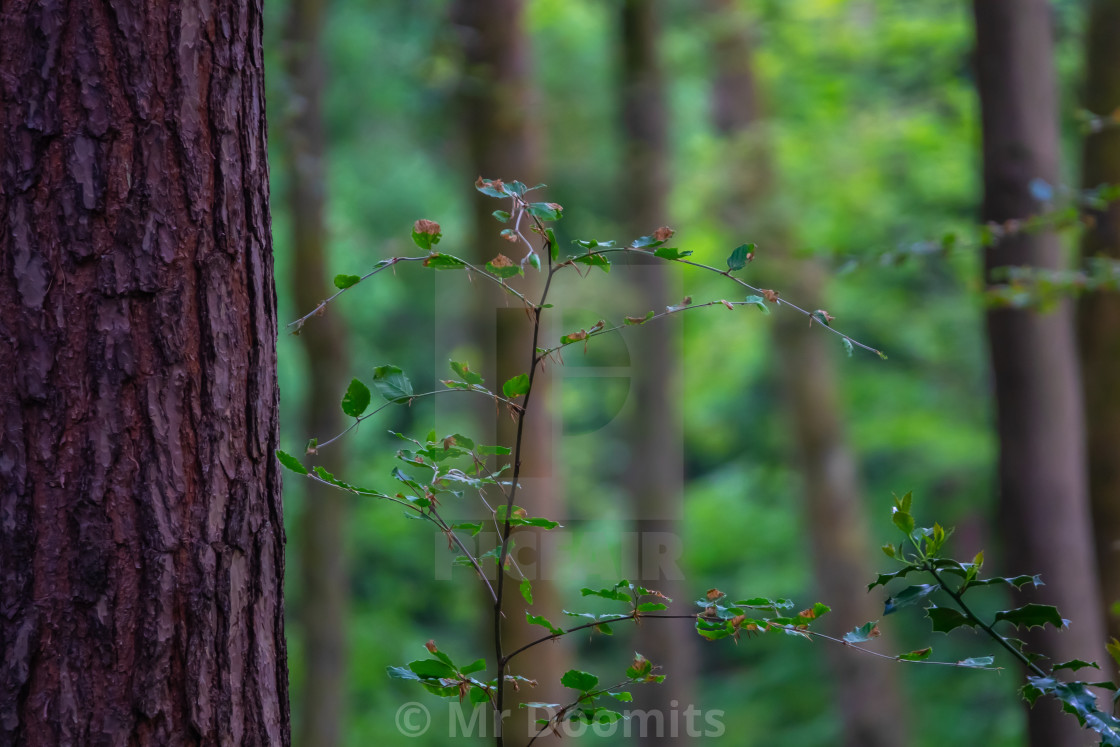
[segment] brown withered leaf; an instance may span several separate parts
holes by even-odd
[[[655,230],[653,234],[653,238],[658,241],[665,241],[672,237],[675,233],[673,229],[667,226],[662,226]]]

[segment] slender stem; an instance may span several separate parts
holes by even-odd
[[[542,314],[555,270],[551,262],[551,243],[546,237],[542,250],[548,261],[548,271],[539,302],[532,308],[533,320],[533,333],[527,389],[518,416],[513,461],[513,472],[510,490],[506,498],[506,509],[501,539],[501,549],[499,554],[497,587],[493,619],[494,648],[498,669],[498,686],[496,710],[498,723],[496,742],[500,747],[504,744],[501,724],[504,702],[504,682],[507,660],[503,653],[502,640],[502,605],[505,587],[505,562],[509,552],[509,543],[514,502],[519,485],[525,420],[533,390],[540,357],[537,352]],[[533,219],[537,226],[541,228],[540,222]],[[546,235],[542,229],[542,236]]]
[[[862,343],[857,340],[822,322],[812,313],[785,299],[777,298],[775,302],[779,306],[784,305],[809,318],[811,324],[815,321],[830,332],[846,340],[853,345],[883,357],[883,353],[877,349]],[[699,268],[726,277],[741,286],[761,295],[764,291],[730,274],[731,270],[721,270],[715,267],[683,258],[658,257],[667,262],[675,262]],[[610,247],[591,251],[582,256],[589,256],[613,253],[629,253],[657,257],[652,252],[632,247]],[[575,258],[570,258],[557,267],[572,265]]]
[[[1045,677],[1046,673],[1029,659],[1024,653],[1018,650],[1003,636],[998,633],[973,612],[964,601],[962,595],[957,591],[948,587],[932,564],[927,561],[926,569],[960,608],[963,613],[989,636],[1010,653],[1026,667],[1037,676]]]
[[[461,539],[439,514],[433,505],[430,510],[431,515],[434,517],[440,527],[445,533],[465,555],[480,578],[486,586],[492,598],[496,601],[498,597],[496,592],[477,560],[465,546]]]
[[[453,392],[473,392],[486,395],[496,401],[515,407],[520,407],[511,400],[488,391],[472,388],[468,389],[456,388],[447,388],[449,389],[436,390],[419,394],[408,395],[409,405],[413,399]],[[354,422],[341,432],[324,442],[316,445],[316,449],[321,449],[333,443],[347,434],[365,420],[370,418],[392,405],[403,403],[395,401],[387,401],[369,413],[356,417]]]

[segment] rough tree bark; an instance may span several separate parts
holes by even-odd
[[[460,32],[465,66],[460,94],[466,126],[468,165],[476,176],[537,184],[541,168],[538,127],[534,108],[523,0],[459,0],[452,11]],[[515,375],[527,373],[532,351],[532,330],[528,315],[490,284],[473,284],[476,341],[487,354],[486,379],[496,387]],[[560,517],[561,477],[553,467],[553,423],[547,408],[552,377],[546,368],[535,377],[532,407],[525,423],[518,504],[532,516]],[[526,701],[558,701],[562,692],[558,684],[567,658],[562,646],[548,643],[512,660],[509,672],[537,680],[538,688],[506,689],[505,708],[512,711],[505,723],[506,744],[524,744],[536,729],[530,717],[545,717],[516,705]],[[473,257],[481,263],[494,258],[500,251],[518,262],[526,250],[498,238],[501,227],[490,214],[501,204],[477,193],[473,202]],[[524,567],[533,585],[533,614],[562,619],[562,607],[550,574],[548,551],[515,551],[514,559]],[[503,647],[506,653],[542,636],[542,629],[525,622],[526,603],[517,590],[518,577],[510,575],[505,586],[502,632]],[[499,444],[513,446],[516,434],[515,422],[502,411],[488,426]],[[516,548],[548,548],[549,538],[540,530],[521,530],[513,533]],[[528,267],[519,287],[531,298],[538,297],[544,284],[541,274]]]
[[[1120,438],[1120,294],[1093,291],[1082,298],[1078,307],[1081,365],[1084,388],[1091,509],[1096,542],[1097,562],[1108,635],[1120,638],[1120,462],[1116,457]],[[1115,0],[1093,0],[1089,7],[1086,47],[1085,107],[1105,119],[1120,107],[1120,45],[1116,44],[1116,32],[1120,27],[1120,3]],[[1088,189],[1104,184],[1120,185],[1120,127],[1107,125],[1102,130],[1087,135],[1084,145],[1082,183]],[[1106,210],[1093,212],[1094,222],[1083,236],[1082,251],[1086,259],[1097,257],[1120,260],[1120,203],[1114,201]]]
[[[304,679],[299,693],[298,744],[317,747],[333,747],[342,741],[346,677],[346,618],[348,587],[344,536],[347,496],[325,485],[306,481],[304,506],[297,524],[302,597],[298,618],[304,641]],[[292,250],[291,293],[301,314],[315,307],[331,284],[328,265],[328,237],[324,219],[326,196],[326,153],[322,98],[327,79],[322,43],[327,0],[291,0],[285,28],[284,55],[292,99],[281,142],[290,174],[287,198],[292,224]],[[306,377],[311,383],[301,416],[302,431],[324,441],[344,428],[338,401],[346,386],[349,361],[344,342],[346,334],[344,321],[338,313],[328,313],[309,326],[299,338],[306,357]],[[313,460],[334,474],[344,473],[345,448],[343,439]]]
[[[803,317],[778,311],[773,341],[802,477],[805,518],[817,587],[833,611],[821,622],[823,631],[837,636],[881,614],[881,602],[866,593],[866,580],[875,576],[868,558],[869,538],[856,459],[847,441],[834,366],[836,340],[805,324]],[[761,245],[760,266],[784,294],[810,309],[820,307],[825,277],[819,263],[792,257],[789,224],[778,214],[768,196],[774,193],[777,178],[767,141],[753,65],[750,26],[732,0],[709,0],[708,8],[714,32],[712,47],[716,71],[713,100],[713,120],[718,132],[729,140],[728,183],[724,222],[730,228]],[[905,743],[904,705],[896,667],[834,647],[828,651],[839,715],[843,723],[843,744],[852,747],[890,747]]]
[[[638,537],[637,581],[674,599],[674,608],[689,611],[693,591],[672,570],[679,568],[680,558],[672,555],[681,545],[683,509],[683,463],[680,442],[682,426],[675,387],[678,369],[680,325],[676,318],[632,330],[625,338],[630,354],[630,392],[626,430],[630,456],[625,475],[632,526]],[[659,53],[661,3],[648,0],[624,0],[620,12],[620,88],[623,155],[619,192],[623,197],[624,226],[632,238],[650,234],[668,222],[669,163],[666,94]],[[668,724],[670,713],[687,709],[693,700],[698,638],[690,620],[663,620],[644,624],[636,631],[634,647],[669,676],[664,685],[635,690],[635,708],[663,714]],[[626,270],[633,289],[636,310],[661,309],[680,299],[670,299],[668,275],[663,260],[635,256]],[[640,743],[689,744],[689,736],[668,732],[638,738]],[[654,558],[671,562],[648,562]]]
[[[28,745],[288,744],[289,736],[282,590],[284,549],[277,443],[276,326],[269,217],[260,2],[158,3],[124,0],[110,4],[77,0],[70,3],[6,3],[0,25],[0,503],[0,743]]]
[[[1067,301],[1050,313],[1004,308],[988,310],[987,319],[1000,447],[998,470],[1000,520],[1007,571],[1041,573],[1047,586],[1022,594],[1016,601],[1042,601],[1057,605],[1064,617],[1073,620],[1073,631],[1032,637],[1055,662],[1079,658],[1090,661],[1103,658],[1103,618],[1099,603],[1087,488],[1084,424],[1071,303]],[[997,222],[1026,218],[1040,209],[1028,186],[1034,178],[1056,185],[1059,178],[1059,140],[1050,7],[1045,0],[975,1],[977,77],[982,117],[984,194],[982,219]],[[998,276],[997,268],[1013,265],[1055,268],[1062,266],[1061,246],[1054,232],[1007,237],[986,252],[984,266],[987,282]],[[1040,704],[1028,712],[1030,740],[1037,747],[1085,742],[1076,722],[1051,703]]]

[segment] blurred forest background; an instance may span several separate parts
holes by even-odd
[[[273,217],[281,321],[295,320],[330,294],[335,273],[364,274],[381,258],[416,253],[408,233],[418,217],[440,222],[448,252],[485,260],[507,247],[472,186],[476,176],[548,183],[542,198],[565,206],[559,239],[632,239],[667,224],[678,231],[672,244],[719,268],[741,242],[759,246],[743,277],[810,309],[826,307],[843,331],[890,355],[846,354],[838,339],[785,309],[688,312],[671,324],[566,350],[550,392],[551,509],[574,543],[555,584],[560,606],[579,610],[578,587],[614,583],[625,532],[656,526],[681,537],[683,581],[666,591],[685,607],[713,586],[739,597],[766,596],[832,604],[837,632],[881,617],[882,592],[863,593],[877,570],[891,569],[878,546],[897,537],[888,517],[892,493],[914,492],[917,515],[958,529],[953,544],[961,558],[983,549],[1000,571],[1046,572],[1022,553],[1017,516],[1050,535],[1059,554],[1086,558],[1094,542],[1085,521],[1064,535],[1049,515],[1082,517],[1087,496],[1041,476],[1052,515],[1011,506],[997,432],[1029,425],[997,423],[983,275],[982,221],[1007,219],[983,184],[976,15],[961,0],[478,0],[276,0],[266,18]],[[393,714],[408,699],[429,704],[437,723],[417,744],[446,744],[440,701],[387,676],[385,669],[420,657],[429,638],[462,661],[491,655],[482,595],[462,568],[448,581],[440,539],[393,508],[339,494],[309,493],[310,483],[286,477],[288,540],[287,599],[294,739],[304,746],[400,744]],[[1001,673],[897,664],[779,635],[712,644],[646,627],[640,647],[621,627],[612,640],[579,638],[562,655],[607,679],[626,666],[635,647],[666,668],[665,698],[726,711],[723,744],[1022,745],[1029,730],[1013,662]],[[282,447],[297,454],[310,435],[324,439],[346,426],[337,403],[348,382],[387,362],[403,367],[421,392],[438,387],[449,357],[482,365],[486,350],[462,332],[467,279],[404,265],[352,289],[296,336],[281,335]],[[1056,78],[1057,102],[1037,118],[1060,124],[1045,170],[1031,183],[1037,209],[1076,204],[1089,178],[1081,169],[1087,132],[1103,126],[1086,115],[1087,2],[1009,3],[1041,9],[1055,45],[1028,49]],[[692,297],[706,302],[735,294],[725,279],[675,266],[587,278],[588,287],[567,286],[560,332]],[[418,437],[440,425],[431,400],[372,419],[320,458],[345,480],[379,486],[388,483],[396,446],[388,428]],[[881,649],[893,654],[931,644],[939,661],[996,653],[992,644],[967,633],[934,637],[917,609],[884,620]],[[1074,623],[1067,635],[1103,655],[1105,615],[1087,621],[1052,597]],[[1029,389],[1024,401],[1046,418],[1082,396],[1069,384],[1070,401]],[[1044,335],[1012,353],[1077,360]],[[1084,488],[1084,451],[1058,454],[1042,446],[1034,461],[1066,460]],[[1062,230],[1057,253],[1076,258],[1084,231]],[[1046,91],[1049,80],[1029,72],[1017,85]],[[643,279],[624,293],[602,283]],[[631,500],[656,504],[648,522]],[[1070,326],[1060,307],[1046,322]],[[615,292],[631,306],[608,305]],[[1035,365],[1018,357],[1009,370]]]

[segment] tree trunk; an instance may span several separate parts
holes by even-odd
[[[540,173],[539,138],[534,107],[523,0],[458,0],[454,12],[462,38],[465,66],[461,94],[468,145],[468,164],[476,176],[536,184]],[[496,392],[508,378],[528,372],[533,351],[531,322],[527,314],[495,285],[473,283],[476,344],[484,351],[486,378]],[[506,653],[542,636],[545,629],[526,623],[526,610],[554,621],[563,619],[561,604],[548,566],[550,541],[544,531],[524,529],[513,532],[515,548],[513,557],[532,582],[534,603],[530,609],[516,588],[521,578],[514,571],[507,575],[503,602],[502,645]],[[559,473],[553,469],[554,424],[547,410],[552,377],[546,368],[535,379],[531,407],[525,423],[517,504],[531,516],[560,517],[561,490]],[[504,706],[510,713],[503,726],[507,745],[525,744],[536,730],[533,720],[548,714],[518,707],[518,702],[537,701],[559,702],[565,695],[558,683],[567,658],[560,644],[550,642],[512,660],[508,672],[538,681],[536,689],[506,687]],[[490,215],[495,209],[508,207],[477,193],[472,205],[474,259],[483,264],[501,252],[519,262],[527,247],[508,243],[498,237],[502,226]],[[486,432],[496,435],[495,443],[513,447],[517,425],[506,413],[487,408],[490,418]],[[530,298],[538,298],[544,283],[540,273],[526,265],[526,277],[512,282]]]
[[[834,357],[838,346],[832,337],[806,325],[803,317],[777,311],[773,341],[802,476],[806,525],[817,588],[833,611],[820,623],[822,631],[835,636],[882,615],[880,600],[867,594],[866,585],[875,572],[868,559],[869,538],[856,459],[847,443],[842,408],[838,401]],[[753,70],[750,31],[729,0],[709,0],[712,15],[719,19],[713,47],[716,66],[713,117],[717,129],[735,147],[728,170],[733,181],[727,186],[726,225],[763,246],[759,263],[785,294],[811,309],[819,307],[825,281],[821,267],[816,262],[792,258],[790,229],[768,197],[775,192],[775,167],[770,157]],[[889,747],[905,744],[905,711],[896,667],[838,647],[828,649],[838,713],[843,723],[843,744],[849,747]],[[744,212],[744,204],[756,208]]]
[[[1037,601],[1056,604],[1064,616],[1073,620],[1072,632],[1043,634],[1029,638],[1056,662],[1079,658],[1091,661],[1102,658],[1103,630],[1096,578],[1085,469],[1084,424],[1071,303],[1067,301],[1048,314],[1019,309],[990,309],[987,316],[1000,446],[998,470],[1000,513],[1006,571],[1040,573],[1047,586],[1018,595],[1015,604]],[[1029,185],[1036,178],[1055,185],[1059,178],[1059,146],[1050,7],[1044,0],[1005,2],[976,0],[977,74],[982,120],[984,189],[983,220],[999,222],[1025,218],[1039,211]],[[1054,268],[1062,266],[1062,249],[1055,233],[1014,234],[986,252],[984,266],[987,281],[991,282],[997,268],[1013,265]],[[1075,719],[1060,712],[1054,703],[1041,703],[1029,712],[1029,732],[1032,745],[1080,744],[1085,741]]]
[[[1117,446],[1120,442],[1120,325],[1120,297],[1116,293],[1090,292],[1081,299],[1078,310],[1087,433],[1090,496],[1102,600],[1106,610],[1107,634],[1120,639],[1120,466],[1117,459]],[[1093,0],[1090,5],[1087,31],[1085,107],[1105,119],[1120,107],[1120,45],[1116,45],[1116,33],[1120,26],[1120,3],[1115,0]],[[1089,134],[1084,145],[1082,185],[1092,189],[1102,184],[1120,185],[1120,127],[1106,125],[1101,131]],[[1104,210],[1093,212],[1095,222],[1084,234],[1082,248],[1084,258],[1103,257],[1120,260],[1120,203],[1114,202]]]
[[[316,482],[306,482],[303,510],[297,523],[302,594],[298,618],[304,639],[304,677],[300,693],[298,744],[319,747],[333,747],[342,741],[346,679],[346,619],[348,580],[344,551],[345,494]],[[282,142],[290,174],[288,202],[292,223],[293,265],[289,280],[297,310],[313,309],[331,285],[324,211],[326,197],[325,150],[322,98],[327,79],[322,51],[322,34],[327,5],[326,0],[292,0],[285,29],[284,52],[292,99],[292,116],[284,129]],[[324,441],[343,429],[339,400],[346,387],[349,362],[344,343],[346,332],[342,317],[332,311],[317,320],[299,336],[306,358],[306,377],[311,383],[301,417],[302,431]],[[344,472],[344,440],[313,459],[332,473]]]
[[[261,4],[223,0],[178,6],[127,0],[110,3],[6,3],[0,31],[0,496],[0,649],[0,743],[30,745],[288,744],[289,738],[283,603],[284,541],[277,446],[276,325],[268,202]]]
[[[677,390],[680,326],[677,319],[668,319],[628,331],[624,338],[630,354],[630,388],[626,429],[630,457],[625,475],[632,526],[637,535],[637,581],[674,599],[672,611],[692,612],[692,602],[703,590],[689,589],[679,571],[683,510],[683,476],[682,427]],[[620,31],[623,160],[620,182],[626,228],[632,238],[651,234],[666,222],[669,183],[668,114],[659,50],[661,2],[626,0],[622,3]],[[698,639],[691,620],[649,621],[637,629],[634,647],[668,675],[664,685],[636,689],[634,708],[662,714],[665,724],[673,723],[670,717],[693,704]],[[662,309],[680,299],[670,299],[667,269],[662,260],[634,256],[624,271],[636,298],[635,312]],[[640,743],[690,744],[688,736],[667,731],[637,738]]]

